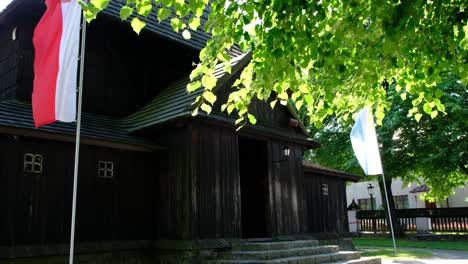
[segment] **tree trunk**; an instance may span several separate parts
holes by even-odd
[[[391,220],[393,225],[394,233],[395,237],[403,237],[404,233],[399,223],[397,218],[395,206],[393,198],[393,194],[391,189],[391,185],[392,179],[390,178],[391,179],[386,178],[386,182],[388,197],[389,204],[390,206]],[[385,214],[387,218],[387,223],[389,219],[385,195],[385,190],[383,185],[383,181],[381,176],[379,176],[378,179],[382,202],[385,212]],[[388,226],[389,232],[390,230],[390,226]]]

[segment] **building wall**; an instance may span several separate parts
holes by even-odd
[[[347,201],[348,206],[352,201],[354,199],[357,204],[359,199],[366,199],[370,198],[367,188],[370,182],[374,187],[374,197],[376,201],[376,208],[380,208],[382,204],[381,196],[377,181],[367,181],[365,182],[352,183],[346,187]],[[425,202],[420,197],[422,193],[411,193],[409,192],[418,186],[418,184],[413,183],[408,186],[403,184],[403,182],[399,179],[393,179],[392,184],[392,191],[394,196],[407,195],[408,197],[409,208],[425,208]],[[468,204],[464,201],[468,196],[468,187],[463,188],[457,188],[454,195],[450,196],[448,199],[448,207],[464,207],[468,206]],[[437,202],[437,207],[447,207],[447,201]]]
[[[54,141],[0,134],[0,186],[1,190],[0,209],[0,244],[4,246],[12,246],[30,244],[40,245],[49,244],[66,243],[69,239],[71,212],[74,152],[74,144]],[[146,170],[154,159],[146,154],[85,145],[81,145],[76,226],[77,242],[152,239],[153,214],[152,207],[154,190],[153,171]],[[24,157],[26,153],[42,155],[42,171],[38,173],[27,172],[24,167]],[[99,177],[99,161],[113,162],[113,178]]]
[[[313,172],[305,172],[304,177],[305,188],[304,188],[307,206],[306,208],[307,214],[307,233],[319,233],[323,232],[334,233],[343,233],[348,232],[347,206],[346,201],[345,180],[338,177],[324,175]],[[326,193],[324,193],[324,183],[328,189],[327,189]]]

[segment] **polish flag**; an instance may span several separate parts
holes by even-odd
[[[76,118],[76,100],[77,78],[78,60],[80,29],[81,8],[76,0],[46,0],[47,9],[35,29],[33,38],[33,42],[35,50],[34,71],[34,84],[32,98],[33,117],[36,128],[56,121],[73,122]]]

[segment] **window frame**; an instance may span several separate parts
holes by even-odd
[[[43,163],[44,159],[42,154],[32,153],[25,153],[23,157],[23,172],[27,173],[38,174],[42,174],[43,170]]]
[[[104,160],[100,160],[98,161],[97,176],[98,178],[107,179],[113,179],[115,175],[114,176],[114,172],[115,166],[113,161]]]
[[[321,186],[322,195],[327,196],[329,195],[329,187],[327,183],[322,183]]]

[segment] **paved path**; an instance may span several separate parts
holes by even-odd
[[[396,260],[387,259],[383,259],[382,263],[385,264],[468,264],[468,251],[448,250],[442,250],[414,248],[402,248],[400,249],[420,250],[427,251],[431,251],[433,255],[429,258],[419,259],[404,260],[400,259]]]

